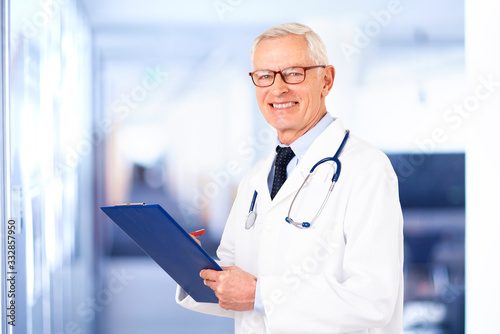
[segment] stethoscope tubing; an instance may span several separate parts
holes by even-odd
[[[351,131],[347,130],[341,143],[334,156],[332,157],[323,158],[313,165],[309,173],[295,195],[290,205],[287,216],[285,220],[289,223],[299,228],[308,228],[317,218],[324,208],[337,181],[338,181],[341,171],[341,164],[339,158],[349,137]],[[320,208],[314,218],[309,222],[298,223],[293,221],[290,217],[291,210],[296,199],[301,190],[307,182],[309,178],[317,167],[323,163],[327,162],[332,161],[336,164],[336,169],[332,179],[332,183],[329,188],[328,192]],[[256,219],[255,206],[258,193],[255,189],[254,191],[245,226],[248,231],[254,224]]]
[[[350,134],[350,130],[346,130],[345,136],[344,137],[338,149],[333,157],[330,157],[324,158],[317,162],[311,169],[309,173],[309,174],[313,173],[316,168],[317,167],[325,162],[330,161],[332,161],[336,163],[337,167],[336,172],[335,171],[333,178],[332,176],[332,181],[337,181],[339,177],[341,170],[341,166],[340,162],[338,158],[340,154],[343,150],[348,138]]]

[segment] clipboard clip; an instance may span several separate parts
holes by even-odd
[[[133,203],[127,202],[129,203],[119,204],[114,205],[116,206],[131,206],[144,205],[147,203]]]

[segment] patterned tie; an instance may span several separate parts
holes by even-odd
[[[287,179],[287,165],[295,155],[295,154],[290,147],[283,147],[277,146],[276,150],[277,154],[275,164],[275,170],[273,183],[271,193],[271,199],[273,199],[278,192],[281,187]]]

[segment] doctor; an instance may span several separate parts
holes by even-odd
[[[278,148],[254,166],[241,182],[217,252],[224,271],[203,270],[200,275],[219,299],[219,304],[197,303],[178,287],[176,299],[180,305],[199,312],[235,318],[235,333],[291,333],[310,334],[315,333],[402,334],[403,278],[403,225],[396,176],[387,157],[380,151],[353,135],[349,136],[340,119],[332,117],[326,110],[325,99],[333,85],[335,70],[328,62],[325,46],[318,35],[306,26],[292,22],[269,29],[255,40],[252,49],[252,71],[250,75],[255,85],[258,103],[265,120],[277,130]],[[323,159],[337,155],[337,161],[327,160],[317,166],[304,183],[313,166]],[[332,187],[336,174],[339,180]]]

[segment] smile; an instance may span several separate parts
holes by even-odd
[[[276,104],[274,103],[272,104],[273,108],[281,109],[283,108],[287,108],[295,105],[299,103],[297,102],[288,102],[290,103]]]

